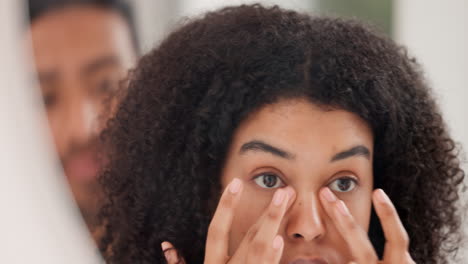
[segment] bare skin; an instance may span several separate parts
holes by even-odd
[[[209,228],[206,242],[205,263],[308,263],[312,264],[383,263],[413,263],[408,251],[408,236],[399,219],[395,208],[382,190],[372,190],[373,183],[372,166],[373,136],[365,121],[347,111],[324,109],[303,100],[280,101],[274,105],[268,106],[253,114],[238,128],[233,139],[221,179],[225,189]],[[372,202],[382,223],[387,242],[383,261],[379,260],[367,236],[370,216]],[[162,246],[169,264],[183,261],[169,242],[164,242]]]

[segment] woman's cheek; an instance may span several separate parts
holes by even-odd
[[[229,254],[232,255],[236,250],[252,225],[256,223],[268,206],[273,196],[273,191],[260,190],[258,186],[253,186],[255,183],[248,181],[244,181],[244,189],[242,193],[242,196],[236,209],[231,228],[229,248]]]

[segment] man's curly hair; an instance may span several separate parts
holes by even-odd
[[[461,217],[457,205],[464,175],[457,157],[457,148],[448,134],[440,113],[414,59],[408,57],[405,50],[386,37],[353,20],[311,16],[275,7],[266,8],[259,4],[225,8],[188,22],[178,28],[157,47],[141,59],[131,76],[127,94],[101,137],[110,161],[100,178],[110,201],[101,211],[107,230],[101,242],[101,249],[109,263],[166,263],[160,245],[164,241],[172,242],[188,263],[202,263],[208,224],[220,195],[220,175],[233,134],[241,122],[255,110],[283,99],[304,98],[315,104],[354,113],[366,121],[372,129],[375,137],[374,176],[375,187],[384,189],[392,200],[411,239],[409,251],[416,263],[447,263],[450,255],[456,251]],[[385,240],[374,213],[369,234],[380,255]]]

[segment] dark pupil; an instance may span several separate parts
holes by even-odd
[[[270,188],[275,186],[277,182],[277,177],[274,175],[265,174],[263,178],[263,182],[265,186]]]
[[[340,179],[338,182],[338,187],[341,191],[345,191],[349,189],[351,184],[351,180],[347,179]]]

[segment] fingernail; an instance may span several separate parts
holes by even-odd
[[[170,248],[171,248],[171,245],[167,242],[165,241],[161,243],[161,247],[163,251],[165,251]]]
[[[241,185],[241,181],[237,178],[234,178],[230,184],[229,185],[229,191],[233,194],[235,194],[239,192],[240,190]]]
[[[389,198],[386,194],[382,189],[377,189],[375,193],[376,193],[375,195],[378,202],[383,203],[391,203]]]
[[[281,205],[285,198],[285,194],[284,190],[280,189],[279,189],[275,192],[273,200],[274,205],[279,206]]]
[[[322,192],[322,194],[323,198],[329,202],[334,202],[336,201],[336,197],[331,191],[329,188],[325,187]]]
[[[337,207],[338,211],[344,216],[348,216],[350,215],[349,211],[344,202],[340,200],[339,202],[338,200]]]
[[[171,261],[171,255],[169,251],[170,251],[171,247],[171,245],[167,242],[162,242],[161,245],[161,247],[167,262]]]
[[[278,235],[274,238],[273,243],[273,247],[275,250],[279,250],[283,245],[283,240],[281,236],[279,235]]]

